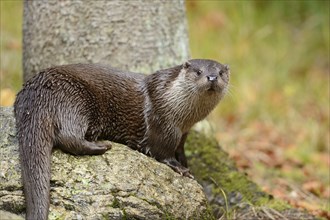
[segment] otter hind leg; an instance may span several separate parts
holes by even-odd
[[[57,126],[59,128],[56,137],[55,146],[61,149],[62,151],[70,153],[74,155],[99,155],[104,153],[111,148],[111,144],[109,142],[97,141],[96,142],[99,132],[96,128],[91,128],[90,121],[85,113],[78,113],[83,111],[83,109],[79,109],[76,111],[72,111],[73,108],[65,108],[60,111],[58,115]],[[94,132],[89,131],[92,129]]]
[[[108,150],[112,148],[110,142],[104,141],[100,141],[92,142],[74,137],[65,137],[60,135],[58,138],[57,145],[60,149],[66,152],[68,152],[75,155],[99,155],[104,153]]]

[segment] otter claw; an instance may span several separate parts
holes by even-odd
[[[173,159],[171,159],[167,160],[161,161],[170,167],[176,172],[183,176],[190,177],[188,178],[194,179],[193,175],[191,175],[190,170],[187,168],[181,165],[177,160]]]
[[[184,173],[183,172],[183,176],[193,179],[194,179],[194,177],[189,171]]]
[[[186,168],[182,169],[181,167],[171,167],[173,170],[181,175],[189,178],[194,179],[194,177],[190,172],[190,170]]]

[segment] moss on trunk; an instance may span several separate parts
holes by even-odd
[[[295,209],[291,209],[287,203],[273,198],[273,196],[263,192],[259,186],[250,180],[246,174],[239,172],[234,163],[229,157],[227,153],[220,147],[215,139],[199,132],[193,131],[188,137],[186,145],[186,154],[188,158],[190,170],[197,180],[203,187],[213,213],[215,218],[219,218],[223,216],[227,219],[233,219],[244,215],[245,220],[247,216],[259,219],[271,219],[268,215],[273,215],[274,219],[280,218],[286,215],[288,219],[293,216],[299,218],[307,215],[309,220],[315,218]]]

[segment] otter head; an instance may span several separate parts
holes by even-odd
[[[205,118],[215,107],[226,93],[228,89],[229,81],[229,67],[212,60],[196,59],[192,59],[178,66],[160,71],[147,77],[147,84],[149,99],[152,104],[153,109],[157,114],[159,118],[164,117],[167,123],[170,121],[174,125],[180,128],[184,132],[188,131],[195,123]]]
[[[195,89],[197,90],[199,94],[204,95],[216,95],[222,98],[226,93],[228,89],[229,79],[230,73],[228,65],[224,65],[212,60],[197,59],[193,59],[186,62],[182,65],[182,70],[180,73],[184,77],[187,84],[193,84]]]
[[[161,95],[164,101],[161,110],[166,109],[166,116],[168,121],[172,121],[183,131],[187,131],[197,122],[205,118],[215,107],[226,93],[228,89],[229,81],[229,67],[212,60],[196,59],[192,59],[175,68],[176,71],[172,71],[173,74],[171,80],[165,81],[170,83],[163,87],[167,89],[162,91]]]

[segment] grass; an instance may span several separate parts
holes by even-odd
[[[297,200],[305,200],[310,203],[315,203],[313,207],[302,206],[312,211],[319,210],[330,212],[328,200],[330,196],[329,157],[329,98],[329,1],[308,0],[294,1],[204,1],[187,1],[187,8],[191,53],[193,58],[210,58],[231,65],[231,91],[210,117],[213,121],[217,137],[222,146],[228,150],[239,166],[268,191],[295,204],[291,194],[298,194]],[[1,105],[12,105],[16,92],[20,89],[22,81],[22,32],[22,1],[6,1],[0,1],[1,7],[1,66],[0,73]],[[318,197],[312,201],[298,195],[300,190],[311,198]],[[319,183],[320,187],[310,187],[312,181]]]

